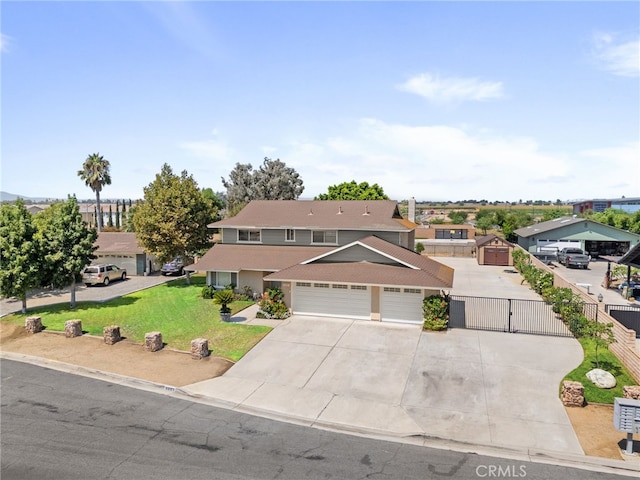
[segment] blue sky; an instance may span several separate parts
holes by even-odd
[[[98,152],[111,162],[112,185],[104,188],[103,198],[139,198],[165,162],[177,173],[186,169],[201,186],[223,191],[222,181],[238,162],[259,166],[264,157],[278,158],[300,173],[306,187],[302,198],[310,198],[343,181],[378,183],[392,199],[444,200],[477,199],[512,201],[640,196],[640,4],[636,2],[206,2],[3,2],[1,6],[2,190],[30,197],[94,197],[76,174],[88,154]]]

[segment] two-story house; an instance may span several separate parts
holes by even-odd
[[[209,225],[221,230],[221,242],[215,245],[196,263],[187,269],[207,272],[207,284],[221,287],[231,284],[242,290],[245,286],[258,293],[272,287],[280,287],[285,295],[285,303],[297,314],[346,317],[351,318],[418,323],[422,321],[422,301],[424,297],[452,287],[453,269],[413,251],[415,224],[401,217],[396,201],[252,201],[237,215]]]

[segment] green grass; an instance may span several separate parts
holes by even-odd
[[[592,403],[613,404],[614,398],[623,396],[623,386],[627,386],[636,385],[636,382],[626,369],[612,352],[605,348],[600,347],[598,351],[598,356],[600,368],[613,374],[616,379],[616,387],[609,389],[602,389],[595,386],[586,376],[587,372],[597,367],[595,353],[595,344],[591,339],[582,337],[578,339],[582,346],[585,357],[583,363],[565,377],[565,380],[569,380],[581,382],[584,386],[584,392],[585,400]]]
[[[103,336],[103,327],[110,325],[119,325],[122,336],[134,342],[144,343],[144,334],[154,331],[162,332],[163,341],[170,348],[189,351],[191,340],[201,337],[208,339],[212,354],[237,361],[266,335],[272,328],[264,326],[255,326],[221,322],[218,305],[213,304],[212,300],[205,300],[199,296],[206,280],[201,276],[191,276],[191,285],[187,285],[185,279],[179,279],[151,288],[124,296],[105,303],[85,302],[78,302],[76,308],[70,308],[68,303],[29,309],[26,315],[20,313],[7,316],[1,321],[24,325],[25,317],[35,315],[41,316],[43,325],[49,330],[64,331],[64,322],[73,319],[81,319],[83,331],[89,334]],[[253,304],[250,300],[231,303],[232,315]]]

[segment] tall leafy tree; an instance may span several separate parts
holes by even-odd
[[[111,185],[110,166],[110,162],[102,157],[99,153],[95,153],[88,156],[83,165],[83,169],[78,171],[78,176],[95,192],[96,196],[97,212],[97,223],[98,233],[102,230],[103,223],[102,212],[100,204],[100,194],[104,185]]]
[[[261,166],[256,171],[251,164],[243,164],[237,163],[227,179],[222,178],[222,182],[227,191],[227,213],[231,216],[236,213],[251,200],[296,200],[304,190],[303,182],[298,173],[293,168],[287,167],[285,163],[278,159],[274,160],[265,157]]]
[[[384,193],[384,189],[377,184],[370,185],[366,182],[357,183],[354,179],[350,182],[344,182],[340,184],[329,186],[327,194],[321,194],[315,198],[318,200],[386,200],[390,198]]]
[[[72,308],[76,306],[76,283],[84,267],[92,262],[95,257],[97,232],[83,221],[77,201],[75,197],[69,197],[66,201],[53,204],[34,218],[34,222],[37,228],[37,237],[41,246],[43,284],[49,284],[55,287],[71,286],[71,297],[70,304]]]
[[[14,205],[4,204],[0,206],[0,292],[3,297],[18,297],[22,303],[22,313],[26,313],[27,304],[26,297],[29,290],[38,286],[40,268],[39,247],[36,237],[36,229],[32,220],[32,216],[26,208],[23,200],[18,200]]]
[[[129,209],[137,238],[147,251],[154,254],[163,262],[167,261],[178,255],[191,256],[208,248],[210,244],[207,226],[217,214],[211,200],[203,196],[195,180],[184,170],[180,176],[174,174],[169,164],[164,164],[153,182],[144,188],[144,200],[136,203],[135,207]]]

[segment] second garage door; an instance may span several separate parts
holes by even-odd
[[[295,314],[308,315],[331,316],[364,319],[370,319],[371,306],[370,289],[364,285],[354,285],[323,283],[296,282],[293,287],[292,298],[292,309]]]
[[[419,324],[423,322],[423,313],[422,309],[423,301],[423,295],[422,290],[418,289],[389,287],[384,287],[381,293],[381,317],[382,321],[409,323],[415,323]]]
[[[505,247],[487,247],[484,251],[484,264],[487,265],[505,266],[509,265],[509,248]]]

